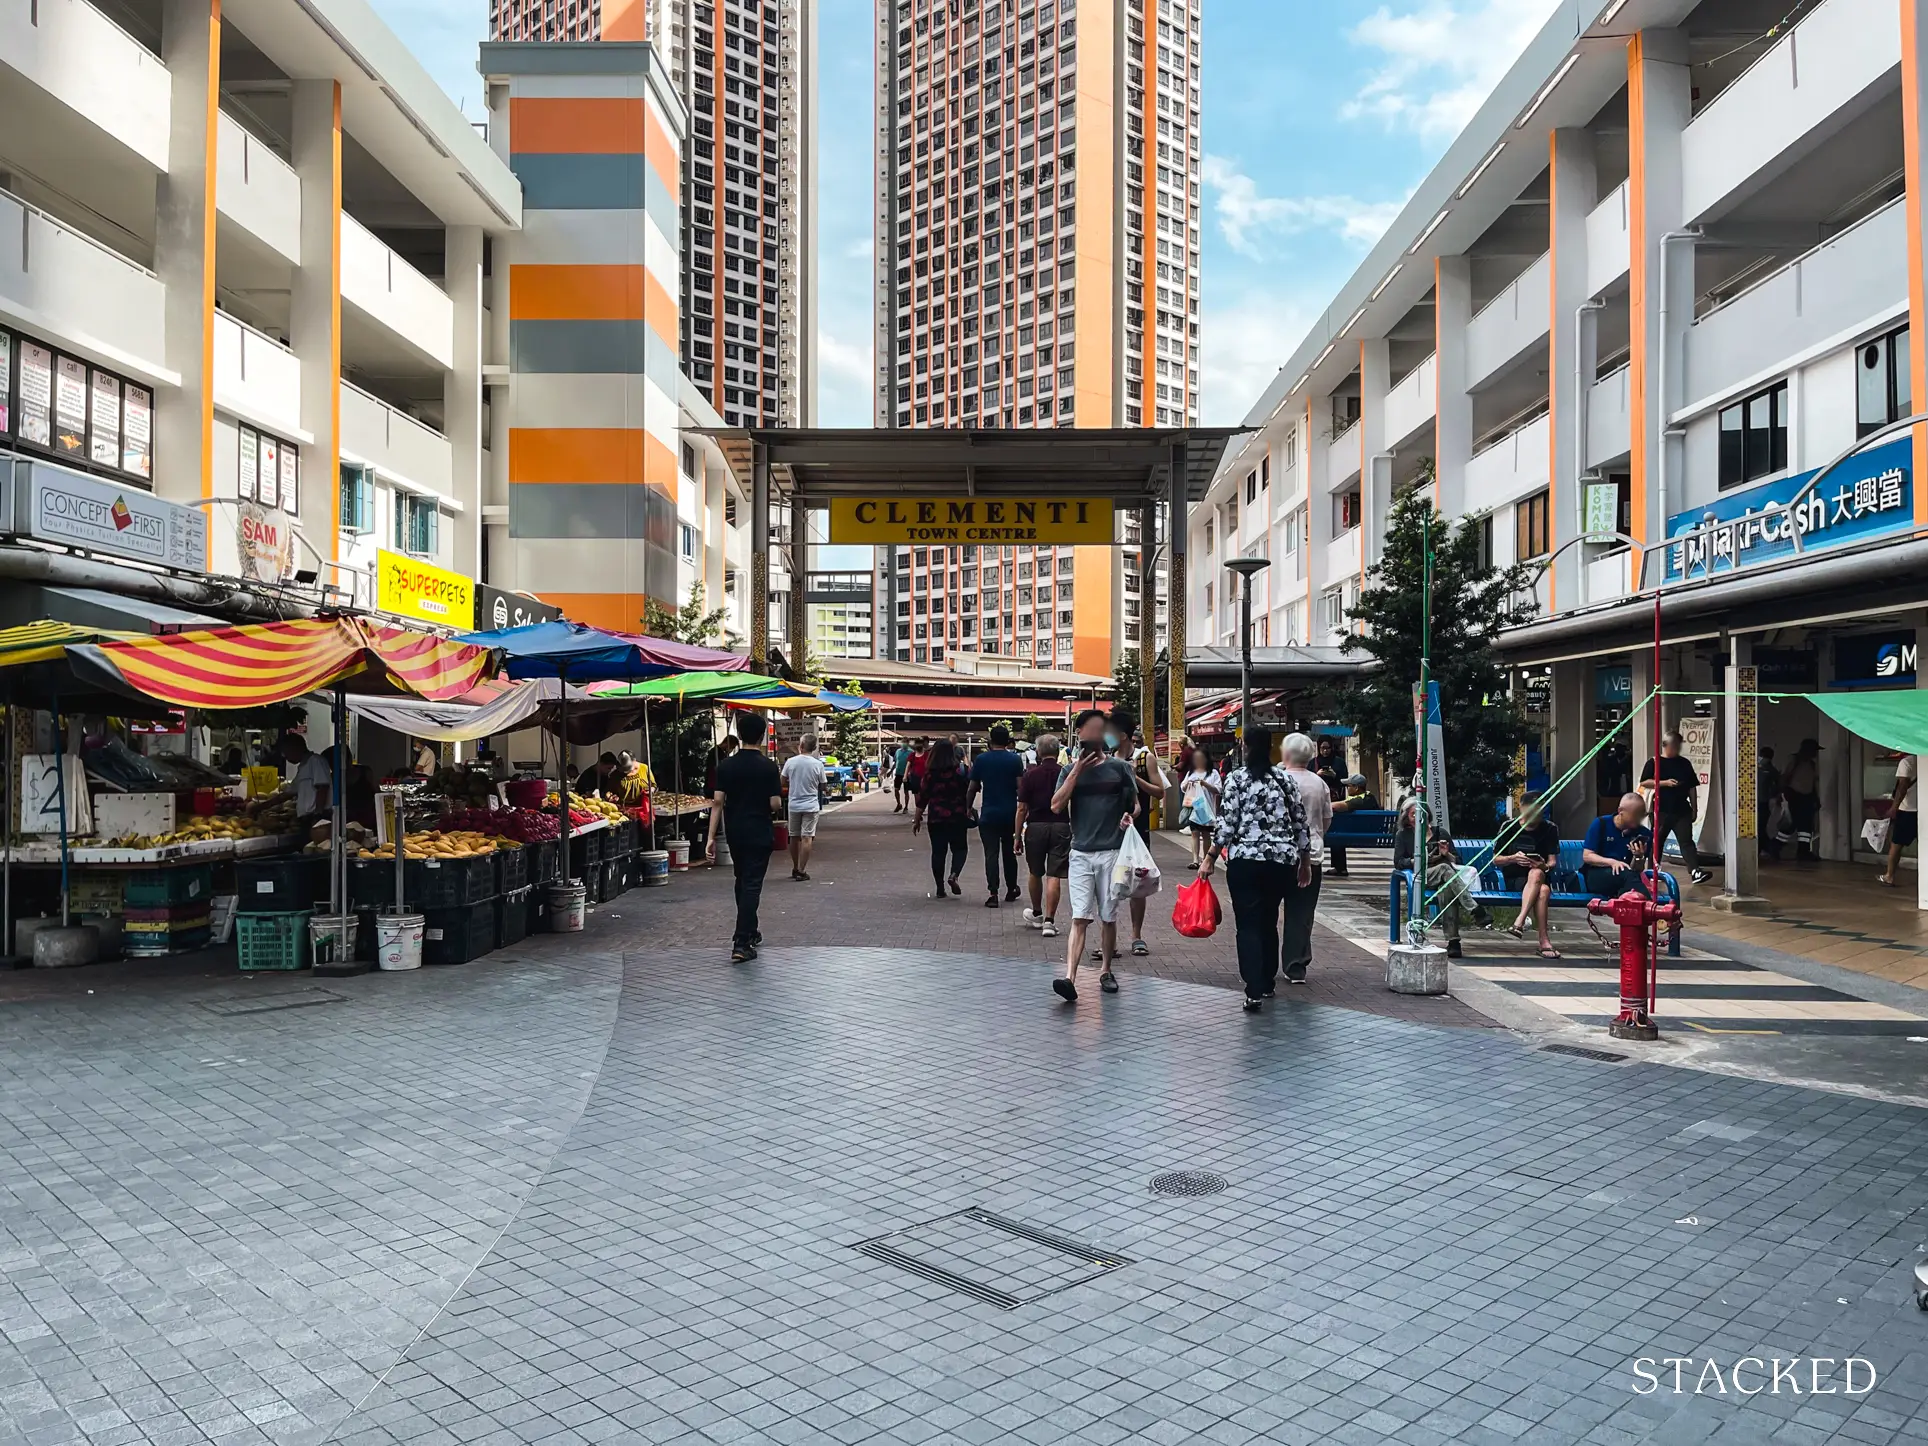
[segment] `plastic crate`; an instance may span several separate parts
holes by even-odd
[[[442,859],[409,859],[405,865],[405,904],[410,912],[455,908],[488,902],[496,893],[496,863],[492,854],[466,858]]]
[[[492,899],[456,907],[424,909],[425,923],[423,961],[425,965],[462,965],[490,952],[496,947],[496,904]]]
[[[569,841],[569,865],[566,871],[568,877],[587,881],[590,871],[602,862],[606,854],[606,830],[598,830],[591,833],[573,836]]]
[[[528,883],[540,885],[554,881],[558,875],[559,843],[554,840],[546,840],[527,846],[525,852],[528,857]]]
[[[357,911],[370,911],[392,905],[395,885],[395,863],[393,859],[357,860],[350,863],[349,874],[350,902]]]
[[[635,851],[637,831],[637,825],[633,819],[626,819],[619,824],[614,825],[607,831],[604,852],[605,858],[627,855]]]
[[[302,910],[272,913],[241,913],[236,916],[236,934],[239,966],[242,971],[297,970],[308,967],[310,960],[310,940],[308,922],[313,910]]]
[[[496,894],[503,895],[525,887],[529,882],[530,851],[527,846],[508,849],[498,849],[495,854],[496,878]]]
[[[290,857],[238,860],[235,864],[236,891],[244,909],[254,912],[275,913],[310,908],[319,900],[325,902],[329,894],[328,855],[299,855]]]
[[[619,856],[605,860],[602,866],[601,886],[599,892],[601,902],[611,901],[629,888],[629,860],[627,856]]]
[[[212,941],[211,931],[204,927],[166,935],[124,935],[123,954],[129,959],[158,958],[199,950],[208,947]]]
[[[534,888],[526,885],[518,889],[503,894],[494,901],[496,916],[496,947],[503,948],[522,941],[531,932]]]
[[[144,908],[186,903],[210,899],[213,893],[212,866],[205,862],[174,867],[131,871],[126,877],[125,902],[128,907]]]

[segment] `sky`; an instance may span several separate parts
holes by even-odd
[[[1488,91],[1554,8],[1553,0],[1209,0],[1204,0],[1201,422],[1237,423]],[[819,423],[868,426],[872,418],[872,0],[819,0]],[[473,120],[483,116],[474,48],[487,29],[487,0],[374,0],[384,17]]]

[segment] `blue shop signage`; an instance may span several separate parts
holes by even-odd
[[[1722,496],[1708,504],[1669,517],[1668,580],[1716,575],[1795,554],[1790,527],[1801,536],[1803,551],[1822,551],[1908,530],[1913,527],[1912,439],[1905,437],[1850,457],[1801,498],[1791,515],[1767,509],[1793,499],[1817,472],[1809,471]],[[1681,537],[1711,520],[1720,524],[1689,538]]]

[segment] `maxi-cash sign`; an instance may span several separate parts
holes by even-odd
[[[475,624],[474,583],[467,576],[437,567],[405,554],[377,550],[377,609],[400,617],[439,624],[462,630],[472,630]]]
[[[838,498],[830,500],[830,542],[834,544],[963,544],[1111,545],[1115,542],[1114,505],[1110,499],[987,498],[982,496],[923,498]]]

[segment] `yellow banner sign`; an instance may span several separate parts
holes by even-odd
[[[407,555],[380,549],[377,554],[378,582],[376,608],[401,617],[467,630],[474,629],[474,584],[468,577],[429,564]]]
[[[1059,500],[979,497],[901,498],[839,498],[831,500],[829,541],[835,544],[970,544],[1111,545],[1115,542],[1114,505],[1110,499]]]

